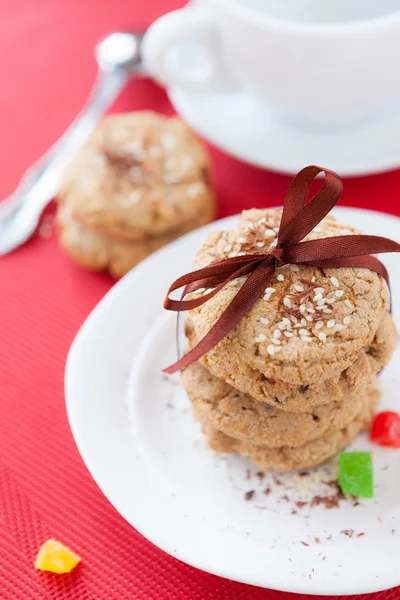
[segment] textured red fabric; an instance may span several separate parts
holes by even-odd
[[[48,239],[37,238],[15,253],[0,260],[0,600],[107,600],[111,599],[170,600],[291,600],[293,595],[255,588],[224,580],[198,571],[161,552],[134,530],[119,516],[102,495],[86,470],[75,447],[67,422],[63,394],[63,369],[69,346],[79,327],[92,308],[112,285],[110,277],[88,273],[71,263],[60,251],[54,235]],[[0,0],[0,79],[2,86],[0,97],[1,166],[0,197],[7,195],[15,186],[21,174],[62,132],[82,105],[92,81],[95,67],[91,49],[96,40],[111,29],[146,24],[163,12],[183,3],[179,0]],[[290,180],[286,177],[246,166],[212,149],[214,171],[219,197],[221,216],[234,213],[245,207],[275,205],[282,201]],[[344,203],[400,214],[398,199],[400,170],[386,174],[360,179],[345,180]],[[59,577],[34,571],[33,562],[38,547],[48,537],[57,537],[82,555],[84,561],[71,575]],[[151,108],[168,113],[172,111],[164,93],[151,82],[133,82],[115,106],[120,110]],[[369,596],[377,600],[400,600],[399,589]]]

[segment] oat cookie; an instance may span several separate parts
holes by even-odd
[[[208,353],[199,360],[207,369],[211,373],[220,379],[224,379],[234,387],[258,400],[285,411],[294,412],[308,412],[312,409],[333,401],[339,401],[349,396],[356,389],[362,394],[371,379],[371,374],[376,374],[389,362],[397,342],[397,330],[390,313],[385,313],[371,345],[359,352],[353,363],[346,369],[330,379],[326,379],[311,385],[305,385],[295,386],[279,380],[265,377],[252,369],[241,364],[241,372],[236,374],[234,378],[230,376],[226,377],[226,373],[235,373],[236,358],[229,355],[225,356],[225,361],[222,367],[214,362],[208,361]],[[197,340],[191,323],[187,320],[185,328],[190,347],[194,346]]]
[[[195,418],[201,422],[206,422],[227,435],[245,441],[271,448],[286,446],[296,447],[345,427],[361,412],[366,393],[366,386],[362,389],[353,389],[352,393],[338,402],[333,401],[307,412],[299,413],[289,413],[254,399],[250,396],[237,391],[228,384],[212,375],[198,363],[192,363],[182,374],[182,381],[191,401]],[[372,376],[367,384],[371,386]]]
[[[100,232],[86,228],[71,217],[68,206],[63,204],[58,211],[56,221],[59,237],[59,243],[68,254],[80,265],[90,270],[99,271],[108,271],[114,278],[120,278],[133,267],[152,253],[184,234],[211,221],[212,215],[206,212],[194,221],[188,221],[185,226],[158,236],[132,242],[125,240],[114,239]]]
[[[348,268],[321,268],[292,265],[285,265],[276,271],[274,279],[266,289],[264,295],[229,334],[207,353],[207,366],[218,376],[231,382],[236,388],[240,388],[240,380],[250,375],[260,381],[264,378],[283,381],[296,386],[315,384],[336,376],[353,363],[361,349],[371,343],[388,305],[388,292],[384,280],[368,269]],[[282,211],[276,209],[254,210],[243,212],[236,229],[229,231],[217,231],[210,234],[197,255],[195,266],[200,268],[216,260],[257,251],[266,253],[276,238]],[[202,306],[187,312],[197,339],[204,337],[233,298],[243,282],[241,278],[230,284]],[[338,223],[333,216],[327,216],[306,239],[358,233],[355,229]]]
[[[364,402],[363,408],[353,421],[343,429],[330,433],[298,447],[284,446],[280,448],[270,448],[235,439],[224,434],[208,423],[203,423],[203,432],[208,446],[218,452],[231,453],[236,451],[246,457],[260,469],[273,472],[288,472],[305,469],[317,466],[326,462],[333,457],[347,445],[364,429],[368,427],[375,411],[379,398],[379,391],[375,388],[370,391]]]
[[[213,213],[215,209],[215,196],[208,176],[209,158],[202,145],[188,127],[178,118],[168,118],[151,111],[110,115],[104,119],[85,146],[74,159],[65,172],[57,199],[60,204],[68,204],[73,220],[89,229],[98,231],[119,239],[140,240],[188,228],[188,224],[203,219],[203,214]]]

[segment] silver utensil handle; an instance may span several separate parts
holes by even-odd
[[[0,203],[0,220],[14,216],[22,207],[24,211],[24,220],[37,217],[57,192],[64,169],[90,135],[105,112],[119,94],[129,78],[129,73],[124,69],[115,69],[107,71],[100,71],[90,93],[87,103],[71,125],[52,147],[31,167],[27,170],[15,191],[6,199]]]

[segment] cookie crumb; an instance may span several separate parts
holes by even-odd
[[[244,499],[247,501],[251,500],[253,497],[255,493],[255,490],[248,490],[244,495]]]

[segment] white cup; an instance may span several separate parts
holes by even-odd
[[[204,0],[165,15],[151,26],[144,39],[143,52],[145,65],[151,75],[167,86],[177,86],[193,92],[239,91],[251,92],[281,119],[303,125],[333,125],[354,123],[381,115],[399,105],[400,95],[400,0]]]

